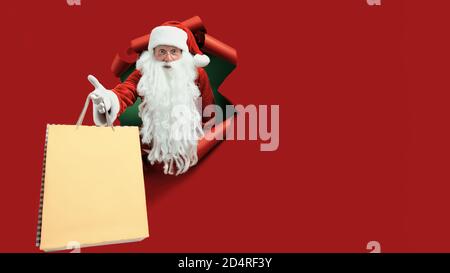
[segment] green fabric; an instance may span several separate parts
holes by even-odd
[[[208,75],[213,93],[216,105],[221,108],[225,115],[225,107],[227,104],[231,104],[219,91],[218,89],[228,75],[235,69],[235,65],[217,56],[208,55],[210,59],[210,63],[205,69]],[[138,107],[141,102],[139,97],[134,104],[126,109],[119,118],[121,126],[141,126],[142,122],[138,115]],[[135,69],[135,64],[126,71],[120,76],[120,79],[123,83]],[[231,115],[234,113],[228,113],[228,116],[224,115],[224,119]],[[223,121],[221,120],[216,120],[216,123]]]
[[[221,108],[224,114],[224,119],[233,114],[234,113],[228,113],[228,116],[225,116],[225,106],[231,104],[218,90],[220,86],[229,74],[234,70],[236,66],[220,57],[209,55],[210,61],[209,65],[205,67],[205,71],[207,72],[213,92],[216,105]],[[217,124],[223,120],[216,120]]]

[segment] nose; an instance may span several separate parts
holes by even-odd
[[[173,56],[169,53],[165,55],[163,60],[166,62],[170,62],[173,61]]]

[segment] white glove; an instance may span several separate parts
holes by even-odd
[[[120,105],[119,100],[116,94],[110,90],[105,89],[103,85],[93,76],[89,74],[88,79],[95,88],[95,90],[90,93],[90,97],[93,102],[93,117],[94,123],[98,126],[103,126],[107,125],[106,114],[108,114],[111,124],[114,122],[120,109]]]

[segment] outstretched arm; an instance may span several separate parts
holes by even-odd
[[[116,94],[119,100],[120,108],[118,115],[119,116],[125,111],[127,107],[133,105],[138,97],[137,90],[137,86],[140,79],[142,75],[139,70],[135,70],[124,82],[119,84],[111,90]]]

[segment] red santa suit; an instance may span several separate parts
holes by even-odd
[[[202,112],[197,114],[194,102],[180,92],[180,98],[185,100],[186,105],[194,115],[186,115],[183,119],[184,124],[176,124],[180,128],[175,135],[166,129],[158,118],[154,117],[152,112],[148,112],[149,107],[152,103],[157,105],[158,101],[152,101],[153,96],[158,99],[155,94],[151,95],[145,93],[145,88],[137,91],[141,78],[147,82],[145,67],[139,66],[140,59],[137,63],[137,69],[123,82],[108,92],[104,90],[98,90],[99,95],[109,98],[112,104],[112,115],[116,117],[121,115],[127,108],[135,103],[138,97],[142,96],[144,103],[140,108],[143,125],[141,129],[142,142],[142,154],[148,153],[148,159],[151,164],[157,163],[156,165],[164,164],[164,173],[173,174],[176,170],[176,175],[183,173],[197,163],[197,139],[202,136],[202,127],[198,118],[202,117],[202,124],[208,122],[202,115],[206,106],[214,104],[214,95],[207,74],[202,67],[208,65],[210,59],[201,52],[191,31],[184,26],[176,22],[170,22],[155,28],[151,31],[147,52],[142,53],[141,58],[145,58],[148,54],[152,54],[155,47],[159,45],[174,46],[192,55],[192,61],[197,70],[195,84],[197,85],[202,104]],[[154,135],[154,130],[160,130],[161,134]],[[181,137],[182,141],[174,140],[177,137]],[[96,116],[98,111],[94,111],[94,121]],[[99,89],[104,88],[99,84]],[[154,125],[150,125],[154,119]],[[147,146],[150,142],[152,147]],[[189,77],[189,81],[194,79]],[[196,98],[197,94],[192,98]],[[159,129],[154,129],[159,126]]]

